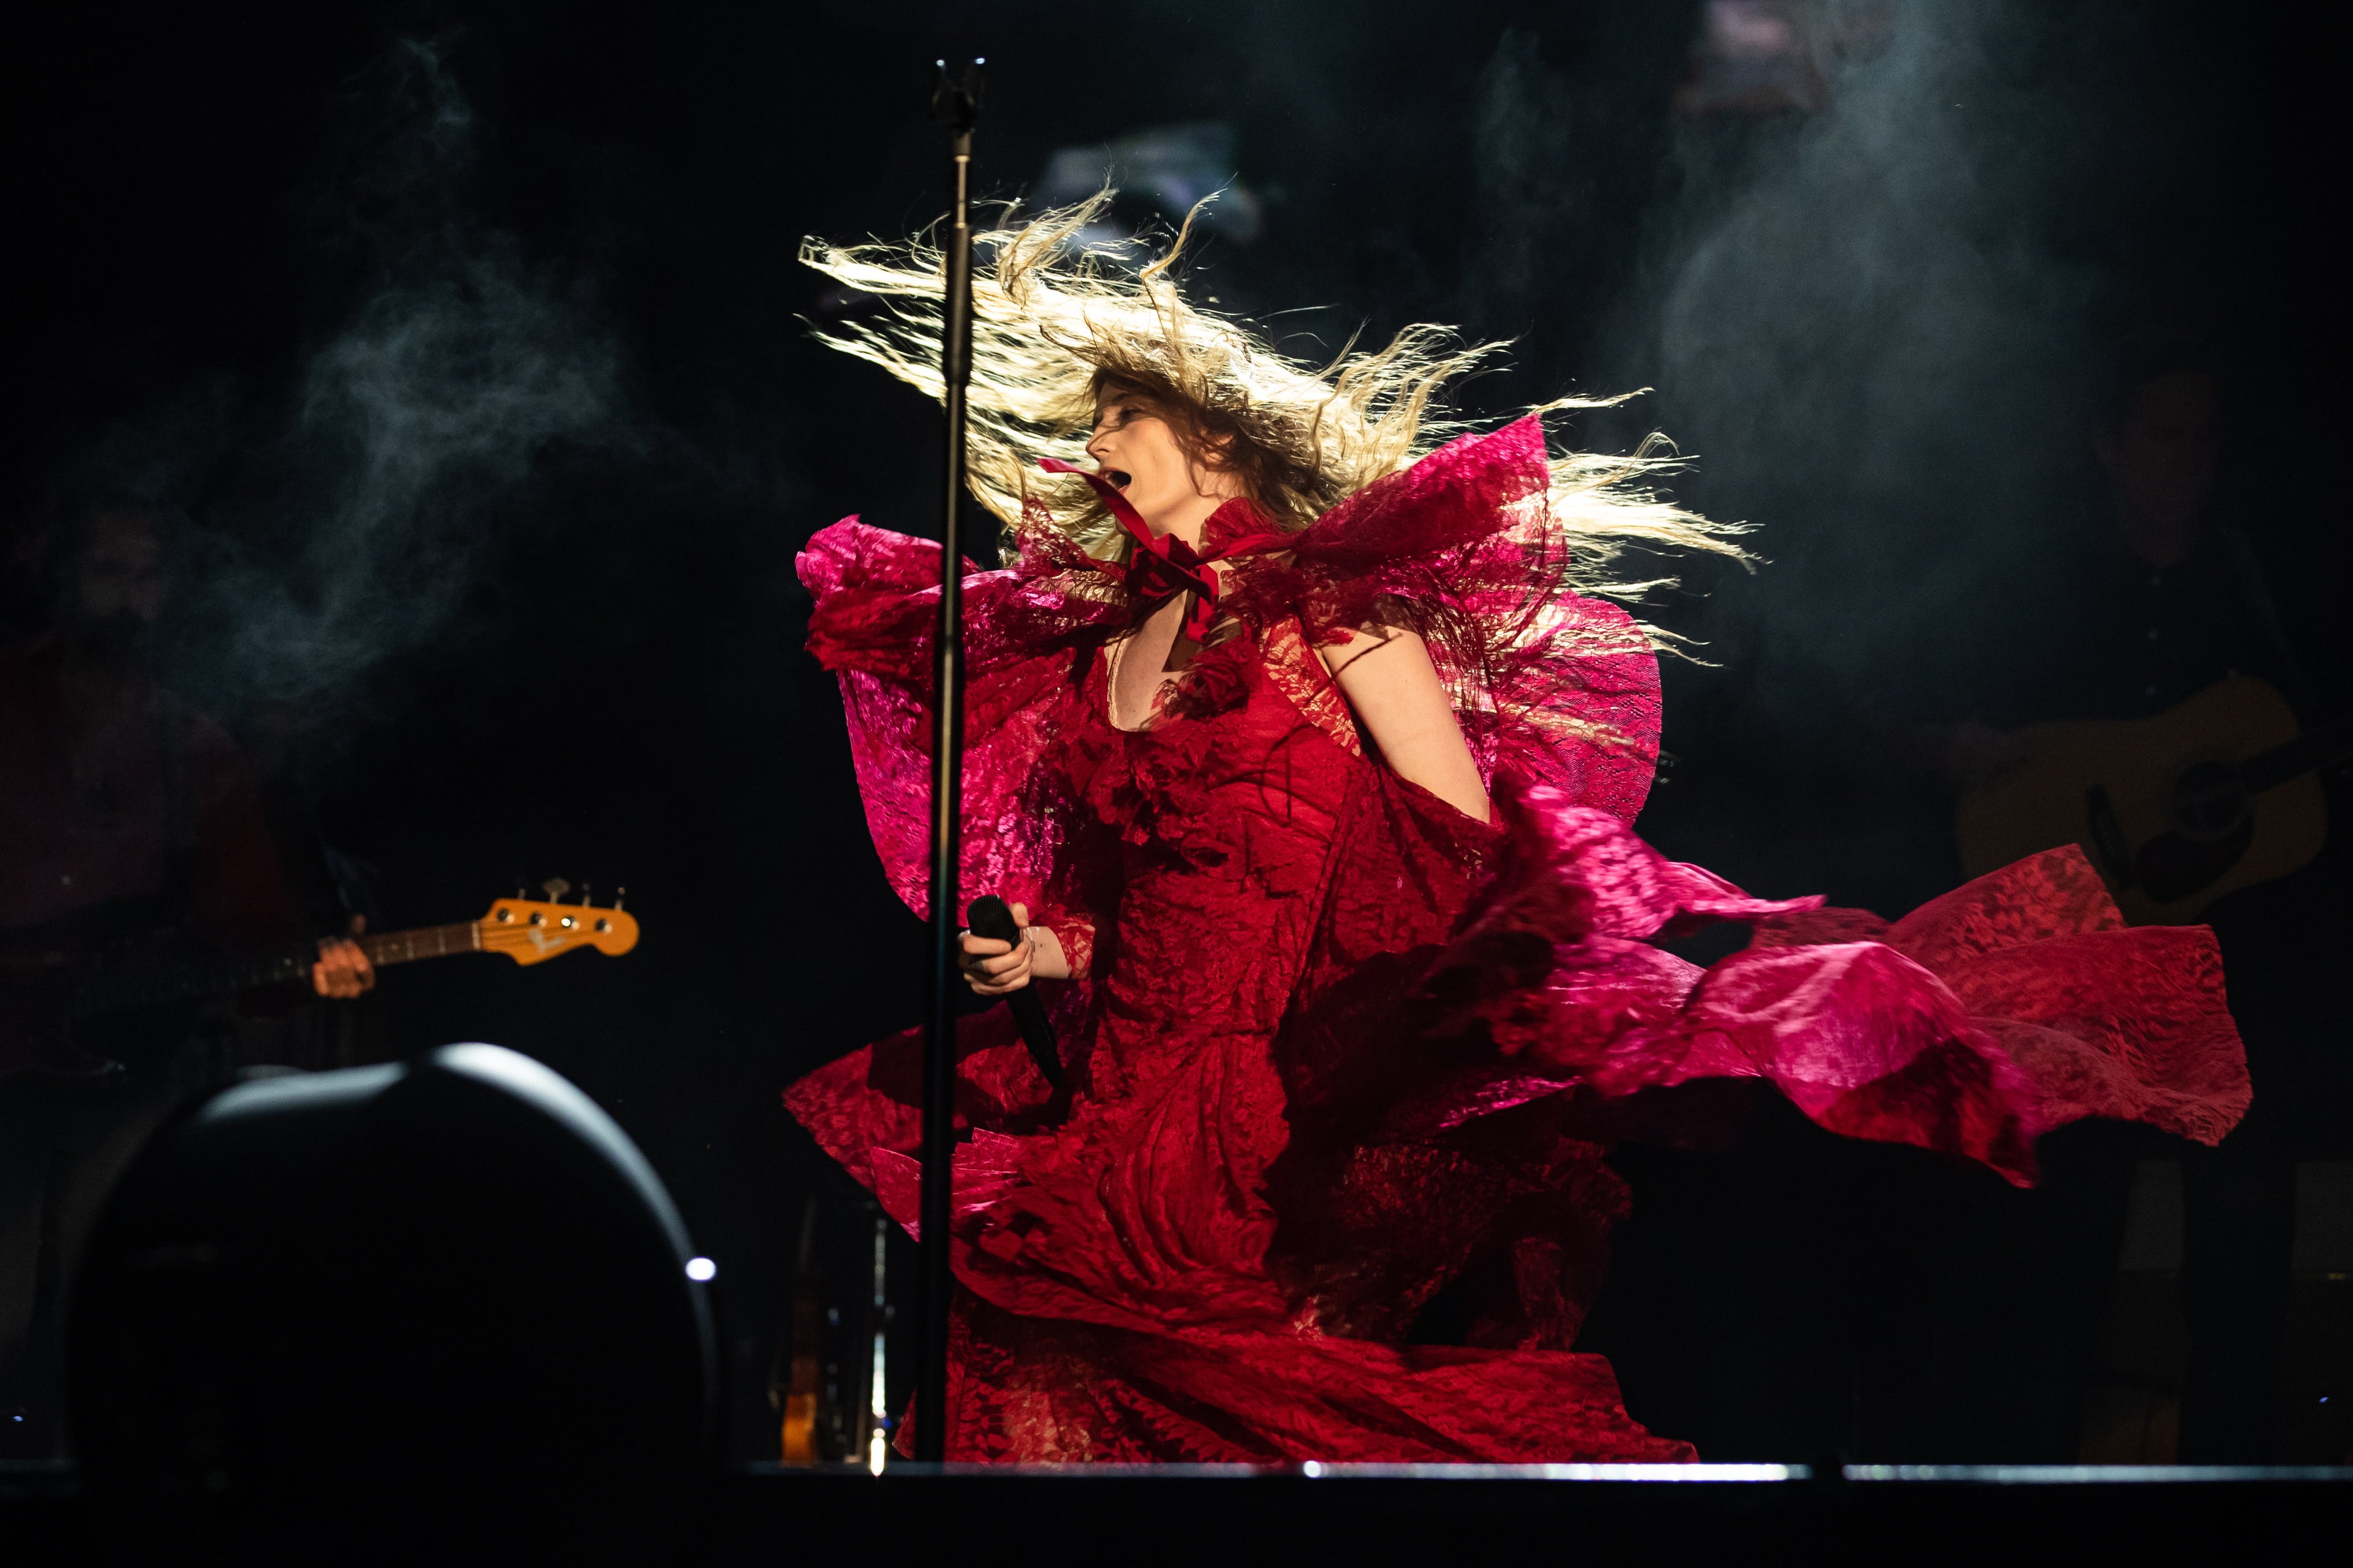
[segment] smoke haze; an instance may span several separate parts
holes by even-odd
[[[406,41],[345,91],[337,106],[340,157],[308,196],[310,243],[346,276],[358,302],[306,353],[289,387],[237,409],[235,393],[218,380],[101,437],[82,464],[111,480],[191,505],[198,523],[175,588],[171,679],[198,700],[232,715],[258,702],[310,706],[325,721],[347,721],[387,662],[469,634],[459,612],[536,514],[553,468],[641,457],[615,338],[596,318],[586,289],[478,217],[477,121],[435,43]]]

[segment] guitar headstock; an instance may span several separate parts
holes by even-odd
[[[591,947],[611,957],[625,953],[636,946],[639,932],[635,918],[617,906],[601,907],[586,902],[565,903],[554,900],[536,900],[518,897],[497,900],[477,924],[482,951],[502,952],[522,965],[538,963],[579,947]]]

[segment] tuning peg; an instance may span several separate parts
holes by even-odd
[[[582,906],[588,906],[592,901],[592,896],[593,889],[591,884],[585,882],[580,887],[581,896],[579,901]]]
[[[570,889],[571,885],[568,880],[559,877],[547,879],[542,885],[549,901],[554,902],[561,901],[563,897]]]
[[[617,911],[623,910],[626,894],[626,886],[617,887],[617,890],[614,903],[611,907]]]

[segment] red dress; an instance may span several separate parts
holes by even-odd
[[[1973,1157],[2026,1183],[2037,1134],[2084,1114],[2137,1119],[2213,1142],[2243,1113],[2250,1093],[2211,938],[2203,928],[2126,928],[2077,850],[2055,850],[1962,888],[1894,924],[1803,900],[1769,903],[1652,851],[1630,832],[1657,755],[1658,673],[1621,610],[1556,588],[1567,533],[1546,513],[1543,435],[1533,420],[1455,444],[1339,506],[1277,556],[1230,563],[1224,602],[1245,633],[1201,653],[1139,731],[1110,724],[1104,647],[1136,614],[1121,580],[1032,518],[1014,568],[968,574],[965,888],[1027,902],[1094,978],[1044,987],[1078,1090],[1066,1120],[1049,1121],[1047,1091],[1001,1007],[965,1020],[960,1076],[949,1455],[953,1460],[1658,1460],[1693,1456],[1626,1415],[1607,1361],[1571,1349],[1627,1194],[1602,1157],[1629,1116],[1678,1115],[1670,1087],[1702,1079],[1765,1079],[1825,1128]],[[839,675],[870,821],[885,868],[910,906],[923,907],[927,690],[937,546],[846,521],[815,538],[800,566],[817,598],[810,647]],[[1496,824],[1471,820],[1371,758],[1313,644],[1378,613],[1423,629],[1498,805]],[[786,1105],[913,1231],[920,1184],[919,1040],[913,1031],[849,1055],[792,1086]],[[1751,947],[1702,972],[1651,940],[1724,918],[1758,922]],[[1405,1344],[1419,1308],[1468,1269],[1472,1314],[1467,1346]],[[1210,520],[1206,553],[1261,526],[1244,501]]]

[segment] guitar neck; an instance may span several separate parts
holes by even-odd
[[[378,967],[482,950],[480,925],[475,921],[359,938],[359,943],[373,963]]]
[[[2250,795],[2257,794],[2299,776],[2353,758],[2353,720],[2339,720],[2244,760],[2238,767],[2242,785]]]
[[[79,1017],[227,994],[275,984],[307,982],[318,954],[315,943],[269,952],[174,963],[97,970],[74,987],[72,1011]],[[463,922],[358,938],[371,963],[378,967],[482,950],[479,922]]]

